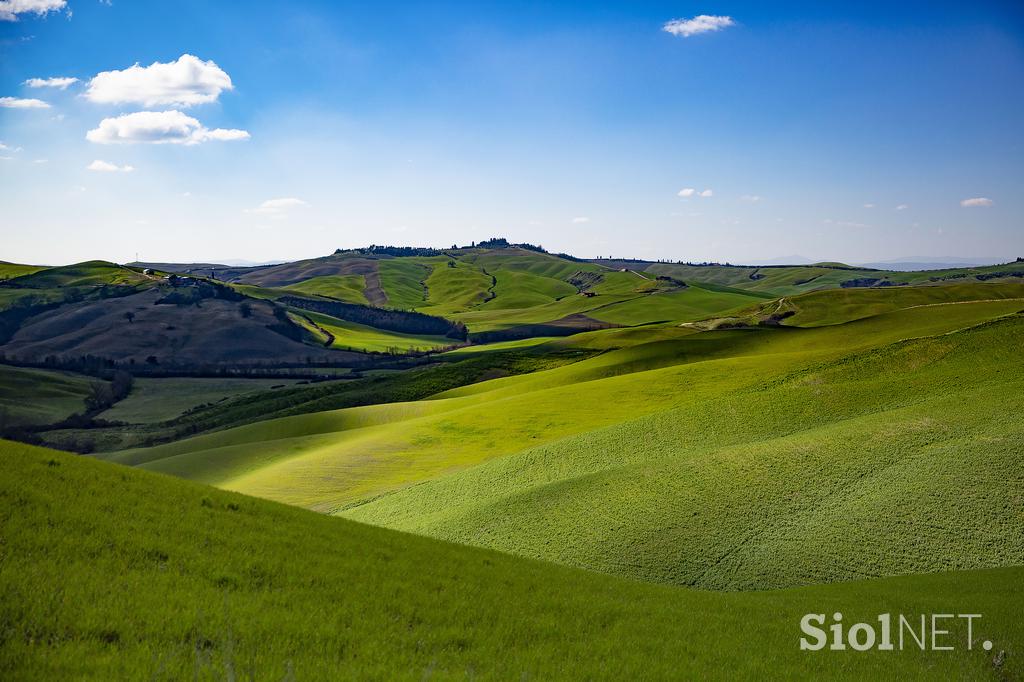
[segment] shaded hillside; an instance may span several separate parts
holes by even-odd
[[[41,362],[52,356],[65,361],[92,355],[119,363],[168,368],[229,364],[236,365],[323,362],[341,362],[358,359],[356,355],[330,351],[302,343],[302,330],[280,315],[271,303],[253,300],[209,298],[190,299],[186,288],[159,287],[119,298],[68,304],[29,318],[0,349],[7,358],[23,362]]]

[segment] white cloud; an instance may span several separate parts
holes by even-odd
[[[42,88],[47,87],[65,90],[71,85],[78,82],[79,78],[69,77],[55,77],[46,79],[38,78],[31,78],[22,83],[31,88]]]
[[[734,20],[728,16],[699,15],[689,19],[677,19],[666,22],[663,26],[664,31],[677,36],[688,37],[707,32],[714,32],[735,25]]]
[[[742,201],[750,203],[756,203],[761,201],[762,197],[758,195],[743,195],[741,198]]]
[[[308,206],[307,202],[297,198],[290,197],[267,200],[254,209],[245,209],[247,213],[274,215],[279,216],[294,208],[304,207]]]
[[[867,203],[863,204],[863,207],[867,209],[871,209],[876,207],[876,204],[872,203]]]
[[[713,191],[710,189],[706,189],[701,192],[700,192],[699,196],[703,198],[709,198],[713,196]]]
[[[39,108],[41,109],[50,108],[50,104],[38,99],[27,99],[11,97],[0,97],[0,107],[9,108],[21,108],[25,109],[32,108]]]
[[[96,129],[88,131],[86,139],[92,142],[102,144],[127,143],[171,144],[193,145],[212,140],[220,141],[243,140],[250,138],[248,131],[232,129],[207,129],[197,120],[179,111],[172,110],[160,112],[136,112],[102,120]]]
[[[48,159],[43,158],[39,158],[39,159],[32,160],[34,164],[44,164],[48,162]]]
[[[40,16],[52,11],[56,11],[62,9],[66,6],[66,0],[0,0],[0,21],[17,21],[19,14],[33,13]]]
[[[899,211],[903,211],[908,209],[910,205],[906,204],[901,204],[897,206],[896,206],[895,210]]]
[[[697,191],[693,188],[684,188],[678,192],[678,196],[685,198],[692,197]]]
[[[86,167],[87,170],[101,172],[121,172],[128,173],[133,172],[135,168],[129,165],[121,166],[101,160],[95,160]]]
[[[162,105],[189,106],[216,101],[222,91],[234,89],[230,77],[212,61],[204,61],[192,55],[183,54],[178,60],[166,63],[155,62],[146,68],[137,64],[124,70],[100,72],[90,81],[86,96],[90,101],[109,104],[138,103],[148,107]]]
[[[977,197],[962,200],[959,204],[963,207],[989,207],[994,204],[993,200],[985,197]]]
[[[571,222],[577,224],[582,224],[589,223],[591,218],[582,216],[580,217],[574,217]]]

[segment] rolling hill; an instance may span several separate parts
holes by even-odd
[[[1024,564],[1024,548],[1001,504],[1024,490],[1017,468],[1021,434],[1014,424],[1024,379],[1016,362],[1024,323],[1018,285],[978,285],[921,298],[903,287],[882,304],[866,289],[862,315],[843,313],[843,324],[809,319],[804,327],[707,331],[660,326],[599,331],[532,346],[535,351],[575,345],[600,349],[600,354],[562,367],[448,389],[425,401],[379,405],[285,417],[146,449],[103,455],[114,460],[368,522],[649,581],[723,589],[764,589],[903,573]],[[808,315],[830,309],[819,301],[828,291],[790,299]],[[901,514],[901,503],[909,504],[915,516]],[[942,524],[931,518],[947,509]]]
[[[0,534],[4,539],[0,560],[0,673],[6,679],[274,678],[303,679],[519,678],[524,679],[732,678],[844,679],[1013,678],[1020,674],[1022,630],[1017,604],[1022,568],[912,576],[760,593],[714,593],[640,583],[373,527],[66,454],[0,441],[0,506]],[[952,650],[801,652],[799,623],[804,613],[841,611],[847,623],[874,622],[878,612],[933,613],[965,609],[985,615],[974,622],[970,650],[963,618],[947,621]]]

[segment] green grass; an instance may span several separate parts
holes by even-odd
[[[356,304],[369,305],[364,292],[366,284],[364,275],[334,275],[315,277],[284,287],[285,290],[308,294],[325,296]]]
[[[69,373],[0,365],[0,426],[20,426],[55,423],[73,414],[85,412],[85,399],[89,394],[89,384],[96,379]]]
[[[378,260],[378,270],[382,288],[388,298],[387,307],[405,310],[409,310],[423,306],[425,302],[425,294],[424,283],[431,272],[431,264],[420,258],[397,258]]]
[[[152,281],[140,273],[125,267],[104,261],[90,261],[72,265],[47,268],[16,278],[17,284],[24,287],[46,289],[61,287],[72,287],[110,285],[137,285]]]
[[[383,330],[309,311],[301,311],[303,315],[314,321],[317,325],[331,333],[334,337],[333,348],[378,352],[403,352],[413,350],[429,350],[448,347],[456,343],[453,339],[440,336],[405,334]]]
[[[812,326],[836,324],[873,315],[914,306],[950,304],[973,300],[1019,299],[1024,310],[1024,283],[1016,282],[1003,284],[975,282],[942,286],[893,287],[876,289],[838,289],[811,293],[788,300],[796,314],[786,319],[783,324],[794,326]]]
[[[422,312],[435,315],[446,316],[452,313],[468,309],[487,301],[491,284],[491,278],[483,273],[480,269],[448,258],[442,258],[433,264],[431,273],[425,281],[427,289],[427,301],[417,308]]]
[[[4,261],[0,261],[0,281],[34,273],[39,271],[45,269],[45,266],[36,266],[11,263]]]
[[[0,478],[0,622],[0,674],[6,679],[417,679],[428,678],[539,679],[940,679],[1015,678],[1021,674],[1022,625],[1019,614],[1022,568],[916,576],[761,593],[723,594],[644,584],[371,527],[75,456],[0,441],[4,477]],[[804,613],[842,611],[845,623],[874,620],[878,613],[978,613],[973,650],[966,651],[963,620],[952,621],[957,651],[800,652],[798,623]],[[977,642],[990,639],[1006,660],[998,672]]]
[[[231,398],[269,389],[273,386],[286,386],[295,382],[282,379],[187,378],[135,378],[130,395],[99,415],[102,419],[139,424],[156,423],[172,419],[198,406],[220,402]]]
[[[126,461],[248,493],[394,527],[646,580],[724,588],[779,587],[870,575],[1024,563],[1024,547],[996,501],[1020,494],[1019,478],[1011,475],[1021,433],[1014,424],[1024,380],[1011,348],[1024,323],[1016,317],[977,330],[948,334],[1020,309],[1013,300],[908,309],[838,326],[792,330],[696,332],[686,329],[612,330],[609,335],[631,345],[549,371],[498,379],[448,391],[427,402],[370,407],[258,424],[132,454]],[[948,524],[916,525],[896,512],[861,517],[874,504],[886,506],[909,494],[936,515],[944,504],[960,510]],[[814,368],[841,366],[912,343],[886,363],[846,376]],[[877,516],[882,525],[844,545],[833,531],[847,517],[865,523]],[[751,549],[724,563],[738,537]],[[984,465],[991,476],[956,477],[955,472],[977,472]],[[949,537],[978,538],[977,543],[947,543]],[[765,524],[765,509],[777,512],[777,524]],[[842,560],[821,562],[827,548]],[[589,344],[604,333],[597,331],[580,340]],[[963,405],[985,406],[970,413]]]
[[[527,271],[519,271],[506,268],[494,272],[496,283],[494,289],[495,297],[484,306],[489,310],[500,310],[526,308],[552,303],[556,299],[576,294],[576,288],[562,280],[535,274]]]
[[[596,319],[626,326],[644,324],[655,322],[678,322],[694,320],[747,306],[753,301],[758,300],[748,295],[737,293],[725,293],[706,290],[695,286],[683,290],[654,293],[633,300],[604,307],[592,312],[591,316]]]

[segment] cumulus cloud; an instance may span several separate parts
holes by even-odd
[[[579,217],[574,217],[572,220],[573,223],[578,224],[584,224],[590,222],[590,217],[581,216]]]
[[[693,196],[697,191],[693,188],[684,188],[678,192],[678,196],[685,198],[689,198]]]
[[[101,172],[121,172],[128,173],[133,172],[135,168],[129,165],[119,166],[115,164],[100,160],[95,160],[86,167],[87,170]]]
[[[959,204],[963,207],[988,207],[992,206],[994,202],[990,198],[982,197],[963,199]]]
[[[73,77],[54,77],[50,78],[31,78],[22,83],[31,88],[45,88],[43,87],[56,88],[61,90],[65,90],[71,85],[77,82],[80,79]]]
[[[36,108],[41,109],[50,108],[49,104],[39,99],[7,97],[0,97],[0,107],[9,108],[18,108],[25,109]]]
[[[198,120],[179,111],[172,110],[160,112],[143,111],[103,119],[97,128],[87,132],[86,139],[92,142],[102,144],[130,143],[169,144],[193,145],[208,141],[220,141],[243,140],[250,138],[248,131],[233,129],[207,129]]]
[[[212,61],[204,61],[190,54],[184,54],[175,61],[166,63],[156,62],[146,67],[136,64],[126,69],[102,72],[91,79],[85,96],[93,102],[110,104],[137,103],[148,107],[161,105],[188,106],[216,101],[222,91],[234,89],[230,77]]]
[[[246,213],[262,214],[266,215],[279,216],[294,208],[307,207],[308,203],[298,198],[290,197],[267,200],[254,209],[247,209]]]
[[[666,22],[663,26],[664,31],[677,36],[688,37],[702,33],[718,31],[734,25],[734,20],[728,16],[699,15],[689,19],[676,19]]]
[[[703,198],[708,198],[713,196],[713,191],[710,189],[706,189],[701,192],[700,192],[699,196]]]
[[[66,7],[66,0],[0,0],[0,21],[18,21],[18,14],[27,14],[31,13],[42,16],[52,11],[57,11]]]

